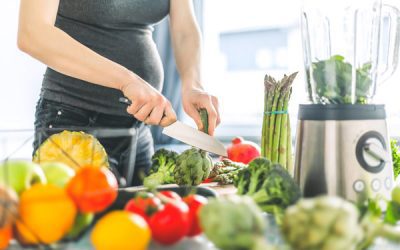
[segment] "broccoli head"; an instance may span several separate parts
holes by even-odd
[[[301,196],[300,188],[298,186],[290,175],[281,165],[275,164],[266,176],[262,183],[261,188],[254,193],[250,195],[254,200],[265,212],[274,213],[281,212],[287,207],[295,203]]]
[[[162,148],[155,152],[155,153],[152,157],[152,165],[149,171],[149,175],[144,180],[144,185],[150,187],[154,187],[158,185],[174,183],[174,169],[176,165],[176,160],[179,154],[174,151]]]
[[[272,164],[267,158],[259,157],[250,162],[247,168],[244,168],[239,171],[234,181],[234,185],[238,188],[238,194],[245,194],[249,195],[257,191],[261,186],[263,182],[262,182],[266,177],[266,176],[271,169]]]

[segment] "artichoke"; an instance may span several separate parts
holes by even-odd
[[[317,198],[300,200],[297,204],[290,207],[286,210],[282,226],[282,231],[286,239],[294,249],[299,250],[353,250],[358,249],[358,245],[363,238],[363,231],[359,224],[359,212],[356,206],[351,203],[336,197],[323,196]]]
[[[216,199],[210,199],[208,203],[201,208],[199,213],[200,217],[200,223],[203,230],[208,239],[214,243],[220,250],[255,250],[259,249],[266,250],[271,248],[271,246],[267,246],[264,237],[266,226],[265,218],[260,210],[251,198],[243,196],[243,197],[234,195],[232,196],[227,196]]]
[[[192,148],[185,151],[178,156],[175,169],[174,170],[174,177],[176,184],[182,186],[186,185],[193,186],[199,185],[203,180],[207,179],[210,173],[212,166],[212,161],[210,157],[207,152],[194,148]]]
[[[174,178],[176,183],[180,186],[196,186],[203,182],[209,175],[213,166],[212,161],[208,153],[202,150],[194,148],[192,148],[185,151],[178,156],[175,169],[174,170]],[[200,116],[203,126],[203,132],[208,134],[208,114],[206,109],[200,109],[199,112]]]

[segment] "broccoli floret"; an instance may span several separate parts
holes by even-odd
[[[237,175],[234,178],[234,185],[237,189],[237,193],[240,195],[242,195],[247,194],[250,183],[251,171],[248,167],[239,171]]]
[[[237,176],[234,181],[234,183],[238,190],[238,194],[245,194],[249,195],[255,192],[260,188],[262,184],[261,180],[265,179],[267,175],[271,168],[271,163],[268,159],[260,157],[261,158],[257,158],[250,162],[248,167],[243,169],[238,172]]]
[[[301,196],[300,188],[287,171],[280,164],[272,164],[268,159],[260,157],[250,162],[248,168],[241,169],[234,180],[234,184],[237,189],[237,193],[241,195],[246,195],[252,197],[255,202],[266,212],[273,213],[278,221],[284,210],[288,206],[295,203]]]
[[[301,193],[299,188],[293,179],[285,169],[282,166],[275,164],[269,172],[264,180],[260,189],[256,192],[250,195],[259,206],[266,212],[275,213],[283,211],[288,206],[293,204],[301,197]]]
[[[174,169],[176,165],[176,160],[179,154],[174,151],[162,148],[155,152],[155,153],[152,157],[152,165],[149,171],[149,175],[144,180],[144,185],[148,187],[154,187],[158,185],[165,184],[174,183]]]

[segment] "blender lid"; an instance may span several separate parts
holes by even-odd
[[[361,104],[301,104],[299,108],[298,117],[299,120],[318,120],[322,121],[327,120],[377,120],[386,119],[386,113],[384,105]]]

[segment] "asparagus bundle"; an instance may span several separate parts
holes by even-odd
[[[290,120],[288,116],[288,105],[292,91],[292,84],[297,74],[297,72],[287,76],[285,74],[283,79],[277,82],[273,77],[266,75],[264,81],[265,88],[264,101],[264,110],[261,145],[261,152],[262,156],[268,158],[274,163],[278,163],[287,169],[293,175],[292,150],[291,132],[290,125]]]

